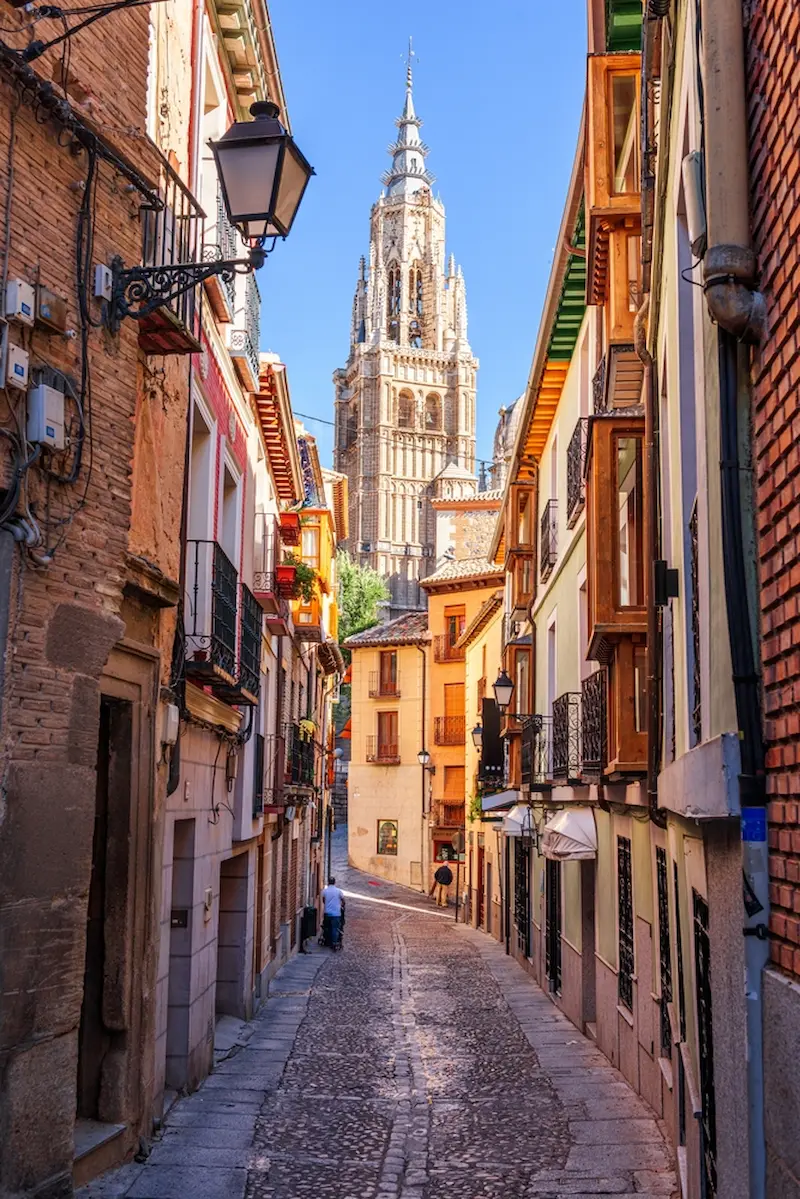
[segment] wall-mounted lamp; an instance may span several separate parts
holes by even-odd
[[[480,752],[482,748],[483,730],[482,726],[479,722],[472,730],[471,733],[473,744],[476,750]]]
[[[496,704],[500,712],[504,713],[510,705],[514,691],[514,683],[505,670],[501,669],[493,686]]]
[[[224,205],[229,219],[250,247],[247,258],[195,263],[171,263],[147,267],[138,266],[125,268],[121,258],[115,258],[112,264],[111,298],[108,307],[108,325],[115,330],[123,317],[142,318],[217,274],[228,282],[237,274],[248,274],[262,266],[278,237],[285,238],[289,233],[313,170],[278,119],[278,106],[269,101],[260,101],[250,107],[251,121],[235,122],[219,141],[209,143],[217,166]],[[265,249],[268,238],[272,245]]]
[[[420,764],[424,770],[428,771],[432,774],[435,774],[436,767],[431,762],[431,756],[428,750],[424,748],[418,752],[417,757]]]

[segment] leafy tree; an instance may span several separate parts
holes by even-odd
[[[381,576],[372,568],[360,565],[352,559],[346,551],[340,551],[337,555],[337,569],[341,590],[340,621],[340,642],[379,623],[379,605],[389,599],[389,590]]]

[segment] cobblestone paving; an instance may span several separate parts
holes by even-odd
[[[124,1168],[80,1192],[81,1199],[161,1199],[188,1194],[194,1199],[554,1199],[611,1195],[658,1199],[676,1194],[676,1181],[657,1121],[623,1079],[490,938],[459,926],[410,893],[383,885],[375,887],[348,871],[348,909],[344,951],[336,956],[319,953],[290,964],[278,978],[246,1048],[223,1064],[199,1092],[176,1107],[163,1137],[146,1163]]]

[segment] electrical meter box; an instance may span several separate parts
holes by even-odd
[[[5,377],[5,385],[19,390],[27,389],[29,373],[29,355],[23,348],[8,342],[7,347]]]
[[[13,279],[8,282],[6,290],[5,307],[5,313],[8,320],[32,326],[35,318],[35,293],[32,285],[20,279]]]
[[[55,332],[65,332],[67,327],[67,304],[66,299],[39,283],[37,290],[37,302],[36,319],[37,323]]]
[[[64,428],[65,410],[64,393],[51,386],[40,384],[29,391],[28,402],[27,440],[32,443],[38,443],[56,450],[63,450],[65,446],[65,432]]]

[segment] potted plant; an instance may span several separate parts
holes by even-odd
[[[292,553],[287,553],[284,558],[284,567],[290,566],[294,571],[292,591],[288,592],[293,599],[302,598],[307,605],[313,598],[316,579],[316,571],[296,555]],[[283,569],[279,566],[278,570]]]
[[[287,555],[285,562],[276,566],[276,580],[278,591],[282,596],[291,597],[295,594],[297,569],[295,561],[290,561],[291,555]]]
[[[300,513],[296,511],[284,511],[279,513],[279,520],[281,539],[285,544],[292,545],[296,545],[300,543],[301,529]]]

